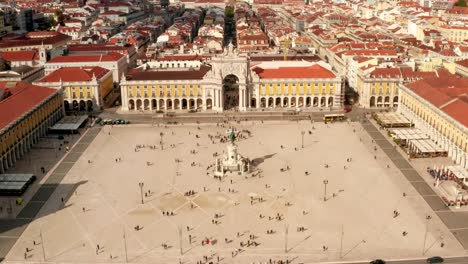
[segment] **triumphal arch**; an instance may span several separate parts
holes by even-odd
[[[247,55],[239,55],[236,49],[230,43],[223,54],[212,58],[211,63],[211,69],[204,78],[205,88],[208,96],[213,95],[213,109],[218,111],[235,110],[245,111],[248,106],[248,98],[250,98],[252,87],[250,87],[251,81],[249,62]]]

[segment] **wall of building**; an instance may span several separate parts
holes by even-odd
[[[455,72],[460,75],[464,77],[468,77],[468,67],[465,67],[461,65],[457,64],[455,64]]]
[[[395,108],[398,106],[399,96],[399,91],[398,86],[399,80],[397,79],[367,78],[363,79],[362,76],[358,76],[358,80],[357,82],[358,86],[357,91],[360,96],[359,101],[359,105],[366,108],[371,108],[375,107],[384,108]]]
[[[64,113],[63,108],[63,102],[61,93],[57,93],[52,96],[36,107],[33,111],[17,120],[15,124],[5,131],[0,134],[0,173],[4,173],[9,168],[27,152],[33,145],[39,141],[40,137],[44,136],[47,132],[49,127],[53,126],[56,122],[62,118]]]
[[[449,157],[451,157],[453,161],[468,169],[468,128],[465,127],[433,105],[426,101],[404,86],[400,86],[400,97],[401,95],[400,105],[398,111],[409,119],[418,128],[429,135],[434,142],[448,150]]]
[[[197,101],[198,104],[194,104],[192,105],[187,102],[188,107],[201,107],[203,106],[198,99],[205,101],[203,98],[203,87],[199,82],[195,81],[175,81],[171,82],[131,81],[121,85],[122,103],[125,109],[130,111],[139,110],[155,110],[182,109],[182,100],[193,100],[193,102]]]
[[[36,85],[45,86],[57,89],[63,89],[63,94],[64,106],[66,111],[99,111],[104,105],[103,99],[111,93],[114,88],[114,84],[111,72],[108,72],[102,79],[83,82],[41,82],[33,83]]]
[[[253,92],[254,95],[251,100],[250,104],[251,108],[255,103],[255,108],[276,107],[313,107],[317,108],[324,107],[341,107],[341,82],[337,79],[311,79],[309,80],[282,80],[276,81],[262,80],[262,83],[254,84],[255,88]]]
[[[251,90],[245,98],[249,97],[246,102],[249,109],[284,107],[288,108],[297,107],[302,107],[315,108],[326,107],[341,108],[342,100],[341,81],[338,79],[320,79],[314,80],[280,80],[274,81],[263,80],[260,82],[249,85]],[[213,101],[211,90],[205,90],[203,82],[189,81],[160,82],[142,81],[129,81],[121,83],[122,103],[124,111],[145,110],[165,110],[188,109],[199,109],[204,110],[211,109]]]

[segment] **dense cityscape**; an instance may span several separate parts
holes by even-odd
[[[313,0],[173,0],[8,0],[0,2],[0,262],[13,263],[277,263],[409,263],[468,263],[468,9],[466,0]]]

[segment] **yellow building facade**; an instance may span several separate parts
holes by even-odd
[[[304,107],[309,108],[332,107],[336,103],[336,99],[341,100],[341,83],[340,79],[316,79],[312,78],[308,79],[288,79],[272,80],[264,79],[260,81],[256,88],[257,95],[254,99],[253,106],[258,104],[258,108],[273,108]]]
[[[400,106],[397,111],[406,117],[418,128],[427,134],[434,142],[448,151],[449,156],[456,163],[468,169],[468,128],[463,122],[467,122],[465,117],[459,120],[458,115],[454,116],[451,115],[452,112],[460,112],[468,113],[468,104],[461,102],[452,101],[448,96],[447,101],[440,106],[434,105],[431,101],[418,95],[418,93],[405,85],[400,85]],[[435,91],[432,96],[442,98],[445,96]],[[450,107],[449,111],[444,111],[445,107]],[[455,102],[457,106],[448,106]],[[468,86],[464,88],[468,93]]]
[[[203,96],[203,85],[195,81],[191,82],[177,81],[172,82],[144,82],[137,84],[133,83],[122,85],[121,83],[121,87],[125,92],[128,99],[129,97],[129,110],[166,110],[189,109],[203,108],[202,94]]]
[[[399,100],[399,94],[398,85],[401,79],[395,78],[379,78],[365,77],[361,75],[358,75],[357,80],[357,91],[360,97],[359,100],[359,104],[364,107],[369,108],[397,108]]]
[[[114,95],[114,85],[112,72],[103,68],[98,67],[84,68],[70,67],[72,68],[63,68],[53,72],[34,84],[63,90],[63,95],[65,111],[85,111],[89,112],[94,111],[98,111],[107,104],[112,102]],[[77,73],[77,71],[81,71],[83,78],[78,79],[68,73]]]
[[[262,62],[250,67],[248,57],[242,57],[228,49],[225,56],[211,59],[210,64],[198,61],[183,62],[186,68],[159,68],[160,62],[147,63],[134,70],[130,71],[120,83],[122,99],[122,111],[150,111],[191,110],[204,111],[208,110],[221,111],[229,110],[250,111],[266,108],[306,108],[310,109],[329,108],[338,109],[342,107],[344,97],[341,78],[331,71],[331,67],[323,62],[289,61]]]
[[[23,90],[20,92],[13,92],[11,96],[0,101],[0,112],[5,113],[11,109],[19,106],[17,105],[28,106],[19,110],[22,114],[4,123],[0,127],[0,173],[4,172],[9,168],[27,152],[41,137],[47,133],[49,127],[53,126],[64,115],[63,106],[63,101],[61,91],[48,88],[35,86],[27,83],[20,82],[11,90]],[[21,102],[28,101],[28,103]]]

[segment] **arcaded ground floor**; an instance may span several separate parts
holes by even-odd
[[[249,129],[253,135],[238,142],[240,153],[254,162],[253,176],[228,175],[222,182],[206,174],[212,171],[206,168],[215,162],[213,154],[225,150],[225,144],[212,142],[207,135],[224,134],[227,129],[213,125],[155,127],[149,126],[105,126],[73,167],[7,256],[6,264],[24,261],[26,247],[32,249],[27,255],[28,261],[74,262],[91,263],[118,262],[155,263],[196,263],[205,256],[221,257],[220,263],[249,263],[256,261],[295,259],[295,263],[340,260],[368,260],[376,258],[416,258],[438,255],[447,256],[464,254],[464,249],[416,191],[381,150],[376,151],[370,137],[358,123],[335,123],[326,125],[322,123],[271,122],[235,125],[238,130]],[[250,238],[258,244],[246,246]],[[190,196],[184,194],[192,190],[196,193]],[[209,244],[202,244],[208,238]]]
[[[209,110],[216,109],[216,105],[219,104],[223,106],[223,109],[237,109],[241,108],[239,100],[228,100],[228,98],[214,102],[214,98],[180,97],[176,98],[130,98],[125,106],[129,108],[123,111],[144,111],[153,110],[157,111],[174,110]],[[262,109],[300,108],[314,109],[338,107],[340,106],[340,98],[335,96],[261,96],[257,98],[253,96],[247,104],[247,109]]]

